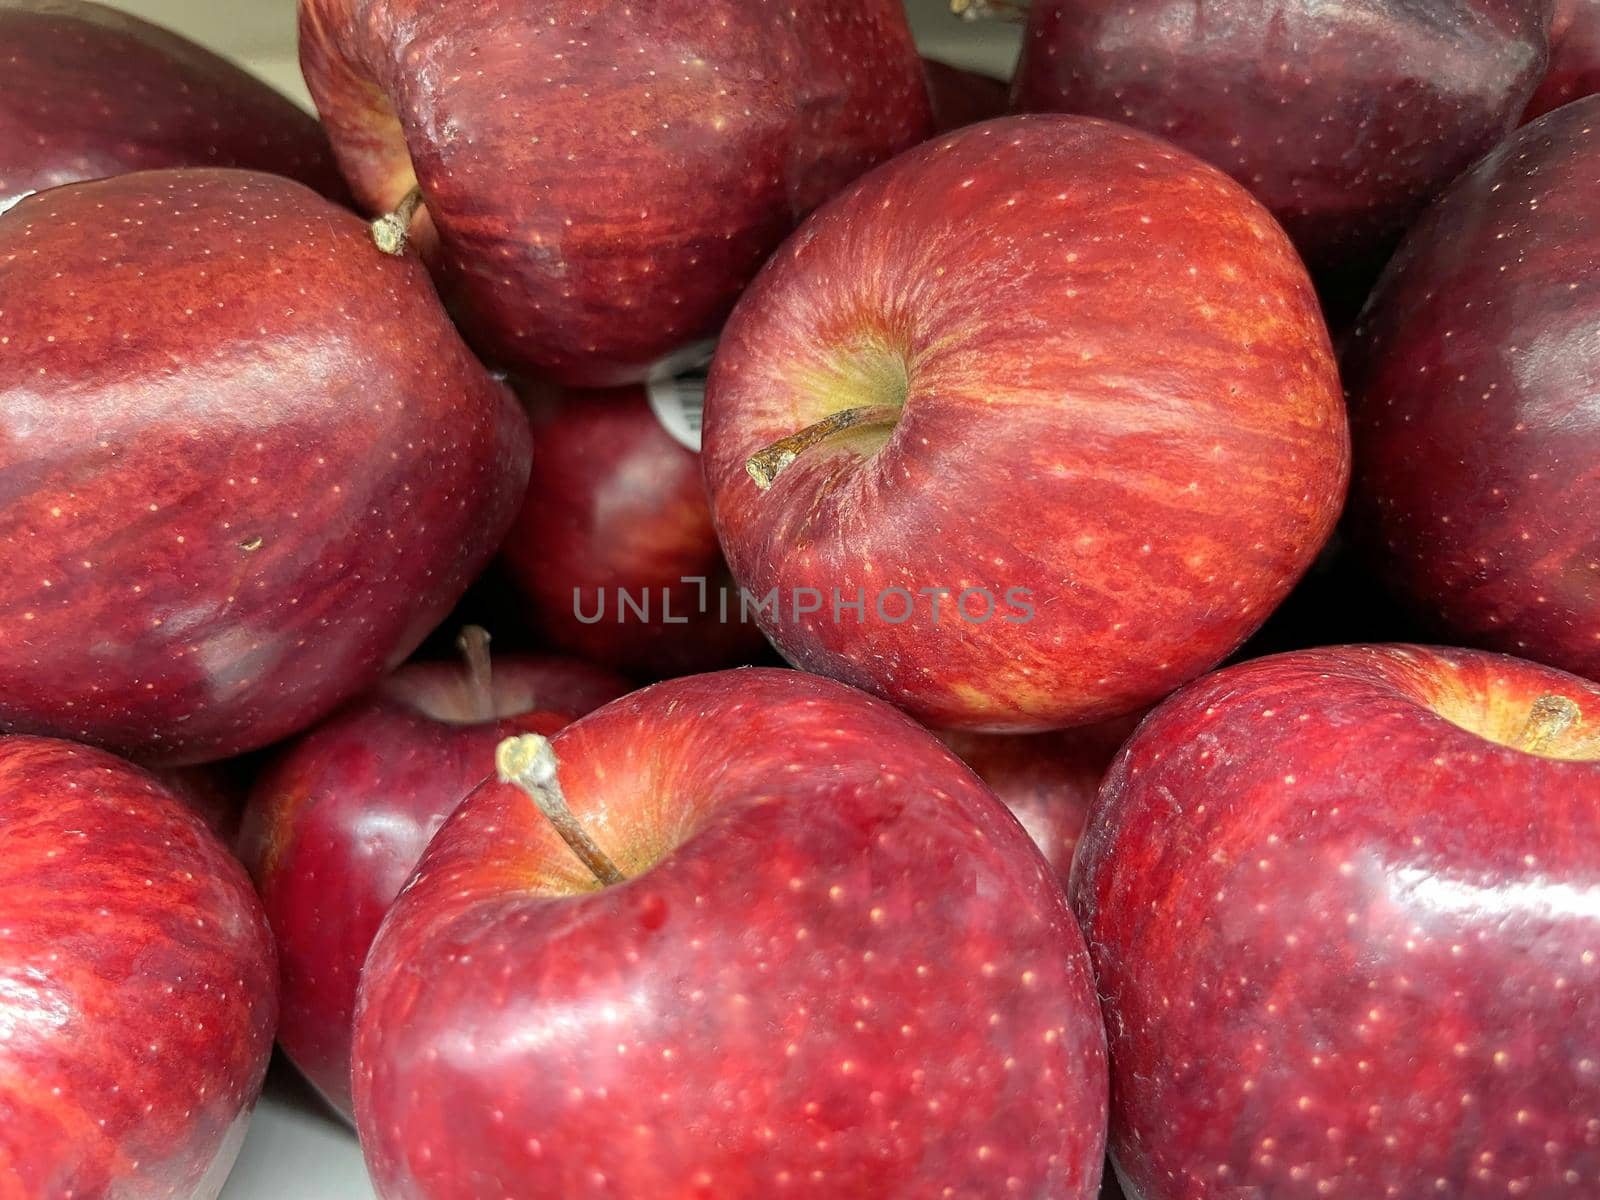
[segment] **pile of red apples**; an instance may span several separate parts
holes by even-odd
[[[1025,23],[1010,84],[920,58],[899,0],[299,0],[300,60],[320,120],[194,43],[87,0],[0,1],[0,1200],[210,1200],[221,1195],[276,1045],[356,1132],[380,1200],[1593,1200],[1600,1195],[1600,3],[1595,0],[955,0],[954,15]],[[282,1162],[280,1196],[312,1195],[311,1164]]]

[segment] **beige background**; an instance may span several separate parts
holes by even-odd
[[[295,55],[295,0],[105,0],[113,6],[166,25],[238,61],[309,107]],[[999,73],[1007,73],[1020,39],[1017,28],[987,22],[980,24],[961,22],[948,13],[948,0],[907,0],[907,7],[922,47],[937,56]]]

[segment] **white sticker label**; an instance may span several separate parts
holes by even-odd
[[[36,190],[29,190],[10,197],[0,197],[0,214],[5,213],[30,196],[37,194]]]
[[[646,386],[650,406],[663,427],[675,441],[698,454],[702,447],[702,421],[707,373],[714,344],[706,343],[691,348],[661,365]]]

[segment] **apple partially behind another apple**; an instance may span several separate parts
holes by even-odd
[[[1566,103],[1600,92],[1600,0],[1556,0],[1550,37],[1551,51],[1549,66],[1543,81],[1527,106],[1523,120],[1530,121]]]
[[[1151,136],[1100,121],[1047,114],[985,122],[930,141],[872,173],[822,209],[779,252],[741,300],[720,341],[707,385],[703,460],[718,534],[735,577],[751,596],[776,599],[757,616],[788,661],[880,694],[935,728],[1019,732],[1090,723],[1139,710],[1227,656],[1258,627],[1315,558],[1341,507],[1348,473],[1348,431],[1328,336],[1306,271],[1271,215],[1225,175]]]
[[[0,737],[0,1196],[7,1200],[65,1200],[70,1197],[115,1197],[119,1200],[215,1200],[239,1150],[267,1067],[277,1011],[272,936],[247,876],[202,821],[148,774],[103,752],[49,738]]]
[[[548,645],[641,679],[667,677],[770,659],[772,650],[744,606],[724,563],[710,514],[698,456],[667,433],[641,387],[588,393],[567,390],[527,396],[540,458],[518,516],[501,549],[501,561],[526,602],[525,617]]]
[[[0,63],[5,63],[5,85],[0,90],[0,211],[23,194],[69,183],[141,170],[176,167],[238,167],[272,172],[295,178],[336,199],[346,193],[326,137],[313,117],[244,71],[186,39],[120,11],[83,0],[0,0]]]
[[[866,169],[930,133],[929,99],[901,0],[635,0],[621,7],[585,0],[300,0],[301,58],[306,79],[358,200],[374,215],[399,208],[415,188],[422,207],[405,210],[467,335],[487,358],[522,373],[587,388],[634,383],[717,331],[741,290],[800,218]]]
[[[0,541],[7,555],[0,591],[0,730],[54,734],[105,746],[157,765],[176,765],[227,757],[295,733],[396,666],[443,616],[496,549],[525,488],[531,454],[526,420],[513,395],[474,359],[447,318],[420,263],[380,253],[363,221],[293,181],[253,172],[197,170],[139,173],[40,192],[0,216],[0,478]]]
[[[1087,1200],[1100,1184],[1105,1103],[1104,1036],[1079,933],[1046,863],[991,793],[933,737],[894,709],[833,682],[797,672],[751,668],[667,681],[619,700],[544,739],[515,739],[501,748],[501,779],[472,793],[436,837],[379,935],[362,980],[355,1053],[356,1116],[371,1175],[384,1200],[464,1200],[481,1196],[818,1197],[1033,1196]]]
[[[964,126],[1004,115],[1009,108],[1009,86],[1007,82],[979,72],[955,66],[932,58],[924,57],[922,62],[932,105],[934,130],[938,134],[948,132]]]
[[[1600,209],[1594,204],[1600,172],[1600,95],[1568,104],[1525,126],[1456,182],[1407,236],[1362,314],[1344,361],[1357,453],[1350,522],[1373,569],[1425,627],[1457,640],[1534,659],[1600,679],[1600,380]]]
[[[358,980],[369,949],[384,916],[430,840],[464,796],[493,774],[493,751],[501,739],[519,732],[549,733],[628,690],[624,680],[586,664],[532,656],[500,657],[490,664],[483,630],[464,632],[465,668],[431,661],[404,665],[367,695],[278,752],[252,788],[239,849],[258,887],[279,948],[282,1015],[277,1039],[289,1057],[342,1116],[350,1117],[350,1049]]]
[[[1019,110],[1075,112],[1125,122],[1170,140],[1232,175],[1264,202],[1284,225],[1341,314],[1359,308],[1359,299],[1410,222],[1453,178],[1513,129],[1546,68],[1551,0],[1367,0],[1361,3],[1327,3],[1322,0],[1217,0],[1175,8],[1164,0],[1033,0],[1012,96]]]
[[[1112,1153],[1140,1200],[1188,1200],[1259,1195],[1288,1200],[1520,1196],[1580,1200],[1600,1190],[1600,824],[1600,687],[1544,666],[1475,651],[1368,645],[1315,650],[1246,662],[1196,682],[1150,714],[1114,763],[1080,845],[1069,890],[1093,957],[1113,1053]]]
[[[1065,885],[1068,878],[1075,849],[1104,776],[1115,755],[1135,729],[1142,713],[1090,726],[1046,733],[1013,735],[947,732],[938,734],[1014,814]]]

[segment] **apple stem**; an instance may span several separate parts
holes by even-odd
[[[514,784],[528,794],[571,849],[604,887],[627,882],[627,878],[584,829],[568,806],[558,778],[558,763],[549,739],[537,734],[524,734],[503,740],[496,750],[496,766],[500,781]]]
[[[1021,22],[1028,18],[1030,0],[950,0],[950,11],[965,20],[998,20]]]
[[[1518,747],[1528,753],[1542,753],[1571,728],[1581,718],[1581,710],[1571,699],[1555,695],[1545,695],[1536,700],[1532,706],[1528,720],[1518,740]]]
[[[401,256],[405,253],[409,230],[417,212],[423,201],[420,185],[414,185],[402,199],[393,211],[373,221],[370,227],[374,242],[383,253],[393,256]]]
[[[760,490],[766,491],[784,470],[802,453],[826,439],[841,432],[864,425],[893,424],[903,411],[900,405],[885,404],[842,410],[774,443],[747,459],[746,470]]]
[[[457,645],[466,666],[469,687],[478,719],[485,722],[494,720],[497,714],[493,691],[492,666],[489,648],[491,637],[481,626],[469,625],[463,628],[457,638]]]

